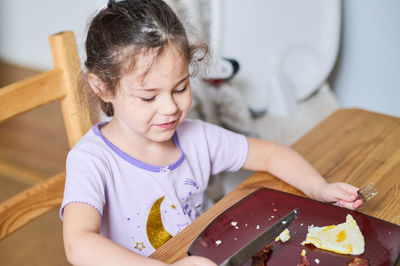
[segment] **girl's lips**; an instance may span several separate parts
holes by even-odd
[[[172,128],[175,124],[176,121],[172,121],[170,122],[161,124],[157,124],[157,126],[163,129],[168,129]]]

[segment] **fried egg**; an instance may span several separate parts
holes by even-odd
[[[356,222],[349,213],[346,217],[346,222],[336,225],[332,225],[321,227],[313,226],[309,226],[307,235],[305,240],[300,244],[312,244],[318,248],[331,251],[342,254],[347,254],[358,255],[364,253],[364,247],[365,245],[364,238]]]

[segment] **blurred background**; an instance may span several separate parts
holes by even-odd
[[[343,2],[341,19],[340,48],[334,70],[328,79],[341,107],[358,107],[399,116],[400,108],[398,101],[400,97],[399,81],[400,65],[400,35],[398,31],[400,27],[400,18],[397,13],[400,8],[400,2],[395,0],[353,0]],[[58,31],[75,30],[81,55],[88,18],[105,1],[101,0],[88,0],[82,1],[74,0],[62,1],[40,0],[35,1],[13,0],[0,0],[0,60],[40,70],[50,69],[52,63],[47,41],[49,35]],[[272,17],[273,11],[272,7],[277,6],[277,1],[254,0],[244,3],[239,0],[215,0],[220,3],[218,13],[215,17],[220,22],[220,50],[224,56],[237,58],[242,66],[238,76],[248,92],[248,102],[258,109],[263,108],[266,101],[266,87],[265,70],[271,58],[266,58],[266,44],[271,41],[267,33],[280,29],[287,19],[302,15],[298,10],[290,9],[290,5],[301,5],[311,1],[284,1],[280,4],[289,7],[287,13]]]
[[[192,39],[208,42],[213,50],[215,67],[197,83],[193,83],[194,96],[199,96],[195,104],[194,116],[251,135],[290,145],[319,122],[338,108],[361,108],[394,116],[400,116],[400,31],[400,0],[354,0],[350,1],[328,0],[167,0],[182,18]],[[30,1],[22,0],[0,0],[0,86],[52,68],[52,61],[48,41],[49,35],[62,31],[71,30],[75,32],[80,58],[84,60],[84,42],[88,22],[105,1],[101,0],[65,0],[61,1],[43,0]],[[64,168],[68,146],[59,107],[57,103],[34,112],[30,112],[0,124],[0,202],[40,180],[41,176],[51,176]],[[68,265],[64,255],[58,209],[50,213],[0,242],[1,265]],[[209,195],[210,205],[252,173],[240,172],[236,174],[225,174],[213,178]],[[222,77],[218,68],[227,66],[225,57],[236,60],[240,67],[238,72]],[[14,171],[16,164],[22,171]],[[28,155],[23,160],[21,155]]]

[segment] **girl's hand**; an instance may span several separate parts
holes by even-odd
[[[188,256],[170,265],[179,266],[218,266],[214,262],[206,258],[197,256]]]
[[[321,201],[328,202],[335,202],[336,205],[353,210],[359,207],[363,204],[363,200],[358,198],[357,192],[358,188],[352,185],[345,183],[337,182],[339,183],[329,183],[331,184],[326,183],[321,186],[316,194],[316,199]]]

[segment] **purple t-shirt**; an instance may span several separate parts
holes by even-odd
[[[100,233],[115,242],[139,254],[148,256],[202,213],[203,207],[203,194],[207,186],[209,177],[222,171],[237,171],[244,165],[248,152],[248,144],[245,136],[227,130],[199,120],[185,120],[178,128],[174,135],[173,140],[181,152],[180,158],[175,162],[166,166],[155,166],[144,163],[128,155],[115,146],[102,135],[99,129],[99,125],[95,125],[74,147],[68,154],[66,166],[66,180],[64,197],[60,213],[62,219],[63,208],[69,203],[78,202],[90,205],[100,213],[102,219]]]

